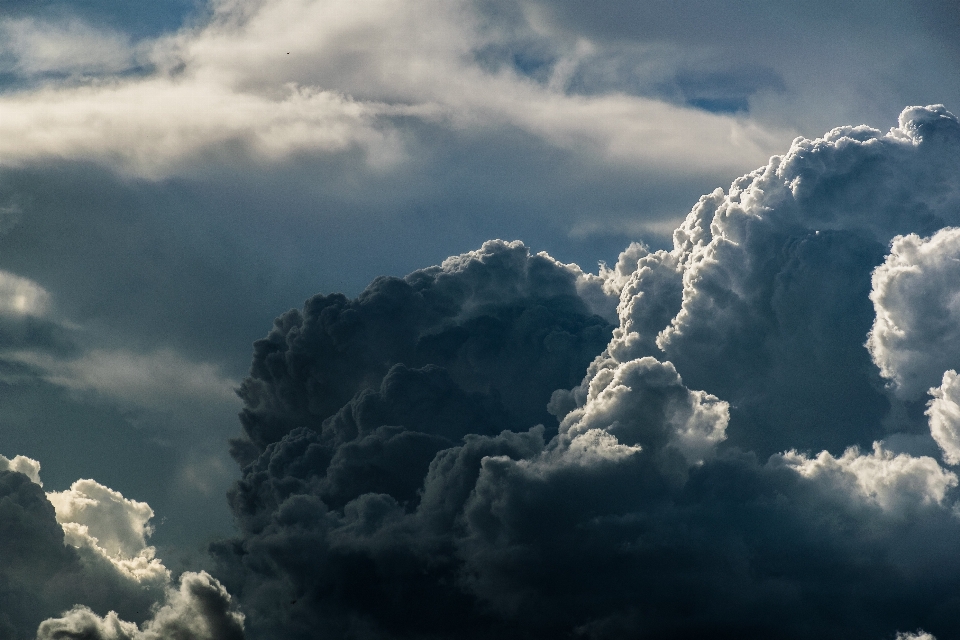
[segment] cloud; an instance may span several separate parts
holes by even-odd
[[[50,304],[50,295],[38,284],[30,280],[5,271],[0,271],[0,314],[16,317],[35,317],[44,315]]]
[[[88,349],[77,358],[65,360],[41,353],[24,351],[13,354],[13,359],[40,369],[49,382],[77,391],[95,392],[132,406],[166,410],[171,398],[177,398],[182,402],[232,403],[237,383],[224,377],[215,365],[205,362],[193,362],[173,350],[165,349],[149,353]]]
[[[102,86],[61,89],[44,88],[6,98],[2,152],[8,166],[48,159],[97,159],[122,172],[158,178],[168,175],[176,164],[200,157],[213,146],[215,155],[226,154],[231,144],[268,158],[288,155],[303,150],[337,152],[355,147],[368,148],[372,162],[388,161],[397,154],[395,143],[368,122],[384,108],[358,103],[337,93],[310,88],[278,87],[279,95],[272,97],[253,94],[237,94],[224,87],[162,77],[139,80],[116,80]],[[57,123],[43,128],[41,122]]]
[[[155,556],[155,548],[146,544],[154,528],[149,524],[155,512],[145,503],[125,498],[120,493],[91,480],[77,480],[67,491],[43,493],[39,477],[39,462],[17,455],[12,461],[0,456],[0,581],[0,633],[5,639],[89,637],[139,640],[184,637],[223,640],[243,638],[243,618],[222,586],[205,572],[182,574],[178,590],[170,587],[170,572]],[[108,612],[101,619],[94,611]]]
[[[615,436],[614,441],[652,450],[673,450],[681,454],[689,464],[700,464],[726,436],[725,431],[729,418],[728,405],[714,396],[685,388],[673,365],[648,357],[616,364],[607,363],[592,373],[585,399],[574,398],[580,406],[565,415],[560,425],[560,431],[564,438],[576,439],[582,435],[600,430]]]
[[[50,600],[57,601],[57,578],[77,567],[78,561],[74,549],[64,546],[62,530],[56,521],[52,505],[47,502],[40,486],[23,473],[0,471],[0,516],[3,526],[0,530],[0,611],[0,630],[6,638],[27,638],[50,609]],[[48,593],[52,585],[54,593]]]
[[[3,122],[17,129],[0,133],[3,205],[17,204],[20,222],[0,239],[4,269],[40,285],[55,304],[46,313],[83,326],[82,336],[70,331],[73,351],[44,362],[40,372],[5,366],[4,379],[21,381],[7,392],[6,415],[17,424],[15,448],[58,468],[57,488],[88,476],[148,501],[169,518],[156,534],[161,547],[182,524],[196,532],[190,542],[230,527],[226,505],[183,503],[190,475],[233,429],[231,406],[180,395],[164,404],[165,385],[124,392],[126,400],[105,392],[60,393],[43,382],[55,377],[86,385],[73,364],[99,364],[77,356],[90,348],[133,359],[171,349],[192,364],[214,363],[223,382],[242,378],[249,363],[245,349],[280,310],[318,291],[356,294],[378,273],[402,274],[495,237],[517,238],[586,269],[642,236],[656,249],[667,247],[672,225],[652,220],[677,220],[699,194],[786,149],[796,131],[821,132],[775,118],[757,124],[755,102],[765,92],[744,79],[782,77],[789,95],[798,95],[790,77],[775,63],[720,60],[709,51],[655,38],[620,42],[582,26],[570,29],[536,18],[523,2],[491,18],[488,3],[376,3],[366,8],[331,2],[271,2],[208,13],[204,4],[184,20],[188,2],[164,0],[131,12],[128,4],[111,0],[67,4],[50,1],[6,4],[25,40],[6,55],[3,82]],[[751,104],[749,112],[713,114],[687,104],[687,97],[708,95],[717,79],[730,79]],[[103,455],[94,439],[110,447],[167,445],[137,474],[137,463]],[[952,100],[941,80],[933,97],[910,90],[919,74],[935,73],[942,60],[929,58],[900,77],[910,100]],[[55,329],[26,318],[13,332],[5,319],[0,342],[25,334],[48,349]],[[855,121],[886,122],[904,102],[897,96],[894,106],[861,99]],[[141,31],[142,20],[176,4],[183,12],[161,35]],[[845,65],[848,73],[816,96],[832,98],[854,83],[858,65]],[[903,23],[904,47],[886,47],[889,57],[920,44]],[[85,43],[84,55],[69,56],[55,43]],[[228,478],[192,484],[222,494]],[[72,443],[70,455],[56,451],[60,436]],[[43,438],[40,425],[49,425],[57,437]],[[836,455],[851,442],[837,437]],[[96,423],[116,425],[109,437]],[[140,427],[123,436],[124,421]],[[841,121],[817,108],[817,118]],[[655,16],[678,15],[670,6]],[[868,449],[876,433],[858,443]],[[159,481],[173,474],[185,482]]]
[[[806,478],[823,482],[833,489],[846,492],[874,502],[886,511],[899,510],[917,504],[942,504],[949,489],[959,484],[956,475],[941,468],[934,459],[927,457],[914,457],[904,454],[895,455],[883,449],[882,443],[875,442],[872,454],[861,455],[856,447],[849,448],[837,459],[825,451],[812,460],[793,451],[783,454],[783,462]]]
[[[95,28],[77,19],[61,22],[46,22],[31,18],[10,19],[0,19],[0,32],[4,40],[0,50],[0,60],[12,58],[10,63],[0,62],[0,68],[5,72],[28,77],[50,73],[61,75],[113,74],[128,70],[135,65],[136,50],[123,33]]]
[[[169,571],[154,557],[155,549],[147,546],[146,539],[153,533],[153,529],[148,523],[155,514],[146,503],[125,499],[120,493],[91,480],[77,480],[67,491],[47,493],[47,498],[55,507],[58,522],[63,526],[68,544],[81,549],[87,549],[113,563],[118,570],[141,582],[148,581],[164,583],[169,579]]]
[[[89,553],[91,547],[78,540],[78,532],[70,524],[58,522],[54,508],[38,484],[22,473],[3,470],[0,474],[0,509],[4,523],[0,559],[0,627],[5,637],[17,639],[33,637],[38,625],[43,619],[80,602],[99,609],[106,606],[133,616],[148,609],[156,596],[160,594],[167,577],[165,568],[157,580],[137,580],[128,567],[121,567],[106,553]],[[97,529],[105,538],[109,525],[105,523]],[[164,569],[158,562],[151,569]]]
[[[37,461],[22,455],[17,455],[12,460],[0,455],[0,471],[11,471],[20,473],[26,476],[33,482],[42,487],[42,483],[39,476],[40,467],[40,463]]]
[[[610,323],[592,313],[589,304],[603,298],[602,283],[583,274],[578,268],[562,264],[545,255],[533,255],[519,242],[489,241],[479,250],[447,259],[442,265],[415,272],[404,278],[378,278],[355,301],[338,294],[310,298],[302,311],[292,310],[277,319],[273,332],[257,342],[250,376],[241,384],[240,395],[245,404],[241,416],[247,440],[245,456],[257,454],[298,426],[318,427],[364,390],[387,384],[381,393],[389,395],[390,387],[384,378],[396,363],[417,369],[431,364],[444,367],[445,374],[418,373],[451,387],[488,396],[474,402],[508,421],[500,427],[554,420],[544,409],[554,389],[572,385],[609,337]]]
[[[328,154],[361,149],[370,167],[388,168],[405,160],[407,128],[402,121],[413,119],[455,130],[477,131],[516,128],[570,153],[586,153],[608,163],[711,172],[736,170],[762,160],[790,133],[731,117],[670,104],[655,98],[611,92],[596,96],[572,95],[549,84],[542,86],[515,72],[489,70],[473,61],[472,51],[497,45],[498,30],[487,28],[473,3],[422,3],[414,6],[386,1],[363,7],[334,0],[274,0],[253,5],[214,1],[209,22],[138,46],[137,61],[152,72],[131,76],[115,74],[97,82],[68,86],[41,86],[5,94],[0,151],[8,167],[55,158],[98,161],[124,173],[155,178],[183,174],[185,168],[209,157],[232,158],[238,149],[258,162],[271,162],[301,153]],[[131,50],[117,35],[101,39],[81,57],[66,54],[71,42],[86,42],[96,31],[79,23],[54,26],[23,19],[4,23],[15,39],[9,44],[17,69],[26,74],[117,71],[130,64]]]
[[[944,371],[960,365],[960,332],[957,328],[960,314],[960,229],[946,228],[925,239],[913,234],[894,237],[888,257],[874,272],[871,296],[876,312],[876,318],[867,343],[873,359],[884,377],[890,380],[897,394],[906,398],[915,398],[939,383]]]
[[[926,414],[929,418],[930,431],[932,436],[942,450],[944,459],[949,464],[953,465],[960,464],[960,378],[953,369],[944,372],[941,385],[929,390],[931,397]]]
[[[152,617],[139,628],[135,624],[123,621],[112,611],[102,618],[85,607],[76,607],[59,618],[43,621],[37,632],[37,640],[57,639],[124,640],[163,640],[169,638],[187,638],[199,640],[240,640],[244,639],[242,614],[233,610],[230,596],[217,581],[205,572],[186,572],[181,576],[179,589],[168,589],[165,603],[156,610]]]
[[[150,352],[99,349],[88,347],[65,354],[19,349],[6,355],[15,373],[9,377],[11,383],[24,387],[35,386],[40,381],[53,387],[54,397],[68,396],[70,402],[85,407],[110,407],[119,414],[121,438],[140,442],[144,452],[161,450],[166,459],[158,459],[162,472],[153,480],[145,476],[139,491],[154,491],[148,497],[166,511],[173,511],[165,521],[178,528],[193,527],[200,540],[210,535],[210,528],[229,531],[229,513],[221,498],[236,476],[222,443],[235,432],[234,416],[240,407],[236,392],[239,383],[224,376],[221,365],[191,359],[172,349],[162,349]],[[98,460],[104,443],[96,444],[87,437],[81,437],[82,452]],[[79,469],[91,469],[88,458],[75,465]],[[138,552],[128,551],[126,557],[135,558]],[[197,520],[202,516],[209,519],[203,525]],[[103,429],[100,424],[90,428]]]
[[[934,232],[956,220],[960,123],[941,107],[907,109],[889,135],[863,127],[835,129],[819,140],[796,140],[789,153],[700,200],[675,234],[671,252],[632,244],[614,266],[593,277],[515,243],[494,242],[401,279],[379,278],[355,299],[320,295],[277,319],[269,336],[257,343],[250,375],[242,385],[244,440],[235,449],[244,471],[230,498],[240,534],[212,546],[219,578],[242,603],[251,633],[263,638],[361,637],[689,637],[707,635],[878,638],[921,627],[944,637],[960,632],[951,595],[958,586],[957,476],[931,457],[893,448],[883,435],[932,439],[916,429],[917,408],[889,395],[864,343],[876,317],[871,302],[871,276],[897,235]],[[588,313],[618,295],[617,328]],[[949,392],[949,379],[931,404],[931,421]]]
[[[489,249],[424,275],[375,283],[360,298],[321,296],[285,317],[259,349],[244,391],[244,430],[235,452],[246,471],[231,500],[244,529],[220,547],[224,579],[257,612],[259,629],[279,635],[465,635],[691,635],[719,626],[732,634],[815,635],[803,619],[851,621],[851,611],[883,611],[861,633],[889,637],[897,629],[930,629],[942,637],[954,628],[936,618],[954,566],[912,552],[917,537],[897,517],[915,507],[917,528],[937,542],[953,536],[951,475],[930,460],[936,446],[921,415],[924,389],[942,384],[933,406],[948,409],[942,363],[908,400],[890,393],[863,343],[877,316],[870,304],[871,270],[884,262],[894,235],[932,236],[956,210],[950,116],[935,109],[913,109],[891,135],[856,127],[806,141],[729,191],[707,197],[670,251],[665,223],[622,220],[652,216],[675,220],[682,195],[759,165],[810,122],[832,121],[845,102],[890,117],[890,95],[952,100],[949,67],[888,2],[863,11],[809,3],[791,8],[700,6],[694,13],[662,3],[609,3],[592,17],[565,3],[511,2],[498,22],[479,3],[270,1],[217,4],[176,33],[146,40],[112,21],[35,18],[6,21],[0,150],[5,184],[24,191],[23,222],[4,245],[7,267],[50,295],[30,313],[6,312],[0,332],[21,354],[36,347],[7,327],[34,329],[56,307],[103,338],[67,353],[33,352],[4,368],[4,382],[25,373],[72,391],[90,410],[83,425],[62,417],[80,402],[53,407],[20,405],[26,385],[6,390],[24,421],[56,425],[29,438],[88,442],[69,464],[128,470],[130,481],[177,494],[190,483],[216,494],[200,450],[173,483],[158,482],[111,441],[105,430],[82,427],[144,410],[181,426],[180,449],[221,437],[209,416],[234,401],[225,348],[279,301],[346,283],[352,296],[373,272],[403,273],[488,237],[521,235],[569,260],[613,251],[623,234],[651,232],[658,244],[625,252],[615,269],[594,277],[521,249],[504,269],[492,263],[512,252]],[[104,539],[79,522],[69,522],[81,571],[117,571]],[[817,41],[817,83],[797,71],[800,38]],[[90,487],[81,492],[130,515],[135,508]],[[155,560],[128,530],[128,559]],[[809,117],[776,108],[808,94]],[[912,577],[930,563],[930,593]],[[763,462],[797,448],[793,464]],[[88,605],[101,622],[110,619],[103,602]],[[821,531],[851,531],[849,546]],[[117,605],[118,621],[146,622]],[[559,247],[535,235],[558,228]],[[747,42],[752,59],[729,55]],[[811,6],[822,29],[806,29]],[[674,606],[686,593],[695,613]],[[887,20],[877,31],[860,16]],[[649,31],[623,42],[630,27]]]
[[[671,360],[689,383],[726,399],[738,408],[732,415],[731,439],[767,454],[793,447],[840,449],[852,443],[868,444],[884,435],[879,429],[886,404],[863,341],[875,318],[869,298],[872,270],[883,262],[890,240],[919,227],[928,233],[957,222],[960,168],[954,155],[960,141],[960,126],[952,114],[938,107],[905,109],[896,128],[886,134],[864,127],[838,128],[816,140],[796,140],[787,155],[774,157],[768,165],[735,181],[727,194],[719,190],[702,198],[674,235],[674,251],[663,255],[656,279],[638,269],[638,282],[660,283],[676,263],[672,287],[682,282],[682,299],[667,327],[651,326],[623,338],[647,349],[654,330],[657,351]],[[833,417],[826,422],[817,417],[825,413]]]

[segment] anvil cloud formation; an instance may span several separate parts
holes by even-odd
[[[951,3],[720,3],[601,0],[591,8],[562,0],[363,1],[315,0],[160,0],[137,12],[113,0],[12,0],[0,12],[0,639],[182,640],[357,638],[830,638],[882,640],[945,640],[960,636],[960,193],[960,15]]]

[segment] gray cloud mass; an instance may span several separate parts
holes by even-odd
[[[896,320],[905,308],[916,318],[949,302],[957,285],[945,273],[960,256],[952,240],[960,212],[960,121],[941,106],[908,108],[888,134],[865,127],[840,127],[815,140],[797,139],[786,154],[700,200],[674,234],[674,249],[654,251],[635,243],[597,277],[529,251],[519,243],[494,242],[402,279],[378,278],[359,297],[318,296],[278,318],[270,335],[257,343],[251,373],[242,386],[244,436],[234,446],[244,474],[229,496],[240,534],[212,546],[219,576],[244,609],[251,638],[493,638],[694,638],[698,637],[835,638],[952,637],[960,633],[957,475],[938,462],[956,463],[955,370],[943,375],[927,410],[888,384],[875,328],[883,316],[898,341],[942,355],[917,384],[937,386],[957,347],[955,334]],[[897,289],[895,267],[904,262],[920,266],[903,271],[917,282]],[[618,296],[616,328],[593,312],[607,313]]]

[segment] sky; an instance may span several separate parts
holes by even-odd
[[[0,14],[0,549],[0,638],[554,638],[821,637],[920,640],[957,634],[960,513],[960,284],[960,7],[946,0],[798,1],[351,0],[3,0]]]

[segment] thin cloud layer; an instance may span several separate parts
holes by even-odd
[[[710,172],[735,170],[763,160],[789,132],[648,97],[610,91],[600,95],[571,95],[555,82],[538,83],[513,69],[492,69],[477,61],[476,52],[498,48],[507,34],[488,24],[481,10],[471,2],[406,4],[386,1],[362,5],[334,0],[273,0],[254,4],[213,2],[209,22],[150,42],[125,45],[120,33],[97,38],[98,47],[83,47],[87,58],[69,54],[71,43],[89,40],[94,30],[79,23],[39,23],[34,19],[5,20],[1,26],[9,35],[4,54],[13,61],[11,70],[29,79],[44,74],[77,75],[80,80],[61,87],[44,84],[0,96],[5,116],[0,123],[0,152],[7,167],[51,158],[98,161],[123,173],[156,178],[179,174],[210,156],[231,162],[238,150],[258,162],[270,162],[301,153],[327,155],[360,149],[369,167],[380,171],[406,159],[408,119],[464,132],[516,128],[562,150],[590,155],[607,163]]]
[[[8,272],[0,271],[0,314],[17,317],[30,316],[42,316],[47,310],[50,300],[49,293],[36,283]]]
[[[28,77],[49,74],[64,76],[100,75],[125,71],[135,66],[136,51],[124,34],[113,31],[98,29],[77,19],[48,22],[30,18],[12,19],[0,19],[0,33],[3,37],[3,42],[0,46],[0,59],[13,60],[0,64],[4,72]]]
[[[234,402],[235,381],[224,378],[216,366],[205,362],[192,362],[182,355],[170,349],[144,354],[110,350],[88,349],[78,358],[65,359],[34,351],[21,351],[10,354],[11,360],[35,367],[49,382],[76,391],[93,392],[131,406],[162,410],[173,396],[185,404],[229,405]]]
[[[515,244],[495,242],[404,279],[378,279],[357,300],[321,295],[277,319],[271,335],[258,343],[250,377],[242,385],[244,438],[235,449],[244,474],[230,497],[241,535],[213,546],[221,577],[244,608],[252,635],[263,638],[366,637],[691,637],[707,635],[870,638],[960,633],[951,595],[957,587],[960,524],[954,508],[958,478],[931,456],[891,448],[880,440],[948,442],[945,430],[931,432],[886,388],[864,344],[875,320],[870,281],[895,236],[956,224],[960,122],[941,107],[909,108],[888,135],[865,127],[836,129],[819,140],[796,140],[789,153],[700,201],[675,234],[672,252],[630,246],[615,265],[592,277]],[[565,378],[584,365],[585,327],[604,328],[599,301],[619,295],[619,324],[578,385],[543,378],[565,361]]]

